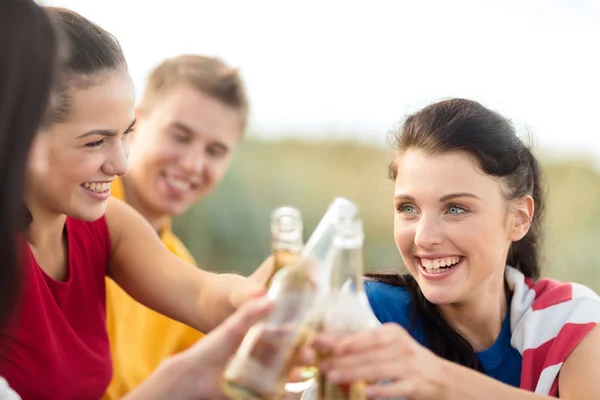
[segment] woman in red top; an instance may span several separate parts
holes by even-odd
[[[111,364],[104,314],[104,275],[108,274],[131,295],[146,306],[205,332],[216,326],[256,289],[263,286],[271,266],[267,263],[248,279],[236,275],[208,273],[187,265],[168,251],[145,220],[124,203],[110,198],[110,182],[127,172],[128,136],[134,125],[134,90],[120,46],[113,36],[79,15],[68,10],[48,8],[51,17],[64,32],[70,45],[70,56],[62,69],[64,79],[59,104],[49,108],[50,122],[44,133],[48,139],[48,163],[42,169],[38,163],[30,163],[26,177],[25,202],[32,217],[24,239],[23,291],[17,311],[0,334],[0,374],[24,399],[35,398],[85,399],[98,398],[104,393],[111,376]]]

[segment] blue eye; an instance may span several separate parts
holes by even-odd
[[[409,204],[402,204],[397,207],[398,212],[406,214],[414,214],[416,211],[415,207]]]
[[[466,212],[466,210],[462,207],[454,205],[452,205],[447,208],[447,210],[448,214],[453,215],[458,215]]]

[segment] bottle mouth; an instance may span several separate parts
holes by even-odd
[[[352,218],[356,216],[358,212],[358,207],[355,203],[348,199],[344,197],[336,197],[331,203],[329,207],[334,207],[337,209],[337,213],[339,218]]]
[[[303,227],[301,211],[296,208],[287,206],[281,207],[274,210],[271,215],[271,232],[273,236],[286,240],[293,240],[302,236]]]

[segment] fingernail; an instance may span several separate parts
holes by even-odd
[[[330,380],[337,383],[340,380],[341,376],[339,371],[333,370],[327,374]]]

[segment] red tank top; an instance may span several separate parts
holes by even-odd
[[[112,375],[112,365],[106,325],[105,306],[105,276],[110,254],[110,238],[104,217],[92,223],[70,218],[66,220],[68,247],[68,274],[65,282],[58,282],[47,275],[38,265],[29,247],[25,246],[23,289],[19,305],[12,322],[0,334],[0,374],[23,399],[53,399],[70,400],[99,399],[106,390]]]

